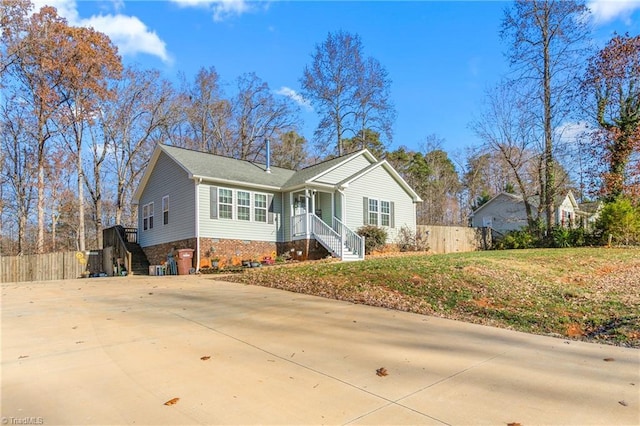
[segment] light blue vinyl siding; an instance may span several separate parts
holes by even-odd
[[[161,153],[157,163],[140,198],[138,209],[138,235],[139,243],[143,247],[195,237],[195,183],[189,179],[185,171],[165,154]],[[143,205],[154,202],[154,225],[152,229],[144,230],[142,221],[143,217],[142,213]],[[168,225],[163,225],[163,219],[162,200],[165,195],[169,197]]]
[[[363,155],[358,155],[335,169],[319,177],[319,178],[314,181],[320,183],[325,183],[334,185],[344,180],[370,166],[371,162]]]
[[[284,192],[279,195],[282,208],[282,221],[283,225],[282,234],[282,241],[291,241],[291,223],[292,207],[290,203],[291,192]]]
[[[411,197],[382,167],[378,167],[351,183],[345,191],[346,198],[346,225],[355,231],[363,225],[364,211],[363,197],[393,202],[394,218],[394,227],[385,227],[388,232],[388,242],[395,242],[399,229],[405,226],[416,232],[416,219],[415,206]]]
[[[280,193],[257,190],[247,187],[214,184],[202,182],[198,185],[200,226],[200,237],[209,238],[232,239],[258,241],[278,242],[283,241],[284,235],[281,197]],[[253,206],[253,193],[265,194],[273,197],[272,212],[268,211],[267,215],[273,213],[273,223],[255,221],[252,212],[250,220],[236,220],[236,190],[245,191],[252,193],[251,206]],[[211,211],[211,187],[230,189],[234,191],[234,219],[212,218]]]

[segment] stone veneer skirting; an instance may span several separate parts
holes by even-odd
[[[260,260],[265,256],[271,256],[274,251],[278,257],[288,253],[290,258],[298,260],[317,260],[329,256],[329,252],[319,243],[313,239],[278,243],[274,242],[207,238],[200,238],[200,247],[198,248],[196,239],[192,238],[173,242],[160,244],[143,248],[145,254],[151,265],[163,264],[167,259],[168,253],[174,250],[189,248],[199,251],[200,259],[215,258],[226,259],[228,264],[234,259],[249,260],[255,259]],[[193,267],[197,267],[196,262],[197,256],[194,252]]]

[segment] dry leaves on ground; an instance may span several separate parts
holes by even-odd
[[[176,398],[178,397],[174,398],[173,398],[164,403],[164,405],[168,405],[167,406],[176,404],[179,400],[181,398]]]

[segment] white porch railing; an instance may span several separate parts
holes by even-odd
[[[360,260],[364,259],[364,239],[349,228],[338,219],[334,217],[332,222],[333,227],[327,224],[319,217],[312,213],[297,215],[292,218],[292,237],[313,237],[325,247],[329,252],[343,260]]]
[[[344,246],[359,258],[364,260],[365,246],[365,241],[364,237],[359,235],[352,230],[344,224],[337,218],[333,216],[333,228],[341,237],[343,241]]]
[[[342,259],[343,255],[344,247],[341,236],[317,216],[314,214],[310,214],[311,234],[329,251]]]

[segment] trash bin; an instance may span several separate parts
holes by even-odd
[[[177,260],[176,258],[178,273],[180,275],[188,275],[192,267],[193,259],[193,255],[194,249],[178,249],[177,252]]]

